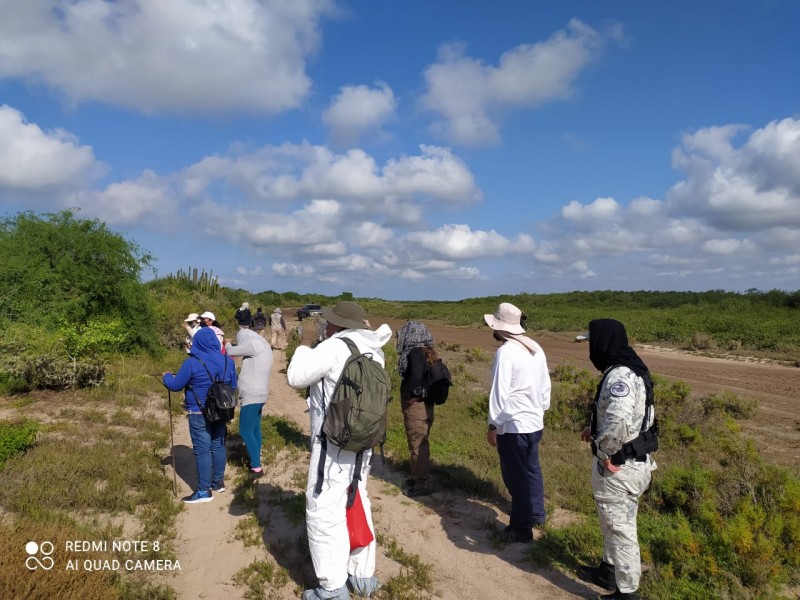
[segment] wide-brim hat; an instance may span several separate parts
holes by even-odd
[[[184,321],[185,322],[191,322],[195,321],[199,319],[199,315],[196,313],[190,313]]]
[[[347,329],[371,329],[367,320],[367,313],[361,306],[354,302],[348,301],[343,301],[338,303],[333,307],[322,307],[322,316],[328,322]]]
[[[200,315],[200,318],[206,318],[210,319],[213,321],[217,320],[214,314],[215,313],[208,311],[206,311]]]
[[[484,315],[485,322],[492,330],[504,331],[515,335],[524,334],[525,330],[521,324],[521,318],[522,314],[521,310],[512,304],[508,303],[500,303],[493,315],[489,314]]]

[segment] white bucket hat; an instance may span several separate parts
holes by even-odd
[[[213,321],[217,320],[216,319],[214,313],[209,311],[206,311],[200,315],[200,318],[206,318],[210,319]]]
[[[508,303],[500,303],[494,315],[488,314],[484,315],[485,322],[491,329],[502,331],[517,335],[524,334],[526,330],[520,325],[522,313],[521,310],[512,304]]]
[[[199,319],[199,315],[196,313],[190,313],[184,321],[185,322],[191,322],[195,321]]]

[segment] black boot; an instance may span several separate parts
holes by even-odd
[[[616,583],[614,570],[614,566],[602,560],[597,566],[582,565],[578,567],[577,574],[580,579],[594,584],[600,587],[611,590],[616,590]]]
[[[640,594],[636,591],[632,592],[622,592],[615,588],[615,591],[609,594],[605,594],[598,596],[598,600],[641,600]]]

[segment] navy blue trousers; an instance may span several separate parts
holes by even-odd
[[[497,447],[503,480],[512,498],[512,505],[510,517],[510,525],[513,530],[526,535],[529,534],[534,524],[544,524],[546,517],[543,478],[539,460],[539,443],[542,437],[542,430],[532,433],[508,433],[497,436]]]

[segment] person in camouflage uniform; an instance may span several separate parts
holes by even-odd
[[[647,387],[652,388],[649,370],[628,343],[627,335],[622,323],[611,319],[596,319],[589,324],[590,359],[594,366],[604,374],[596,393],[591,425],[582,431],[581,440],[592,443],[594,455],[591,470],[591,482],[604,542],[603,558],[598,566],[579,566],[578,576],[582,579],[614,591],[598,598],[613,600],[638,600],[640,596],[637,591],[641,574],[641,565],[636,522],[639,498],[650,485],[651,473],[657,466],[648,453],[631,456],[631,442],[640,438],[641,431],[650,430],[655,418],[652,406],[646,411]]]

